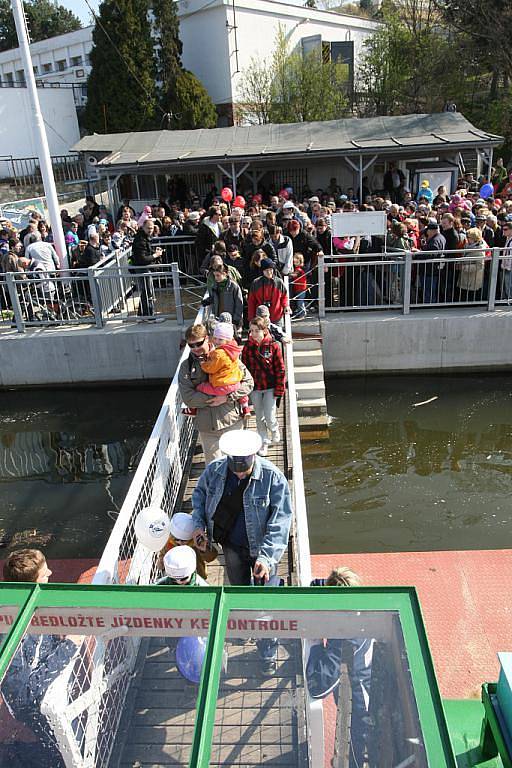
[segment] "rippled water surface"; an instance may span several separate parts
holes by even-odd
[[[163,388],[116,389],[53,390],[8,392],[0,392],[0,545],[0,557],[14,545],[41,546],[49,557],[97,557],[102,551],[157,415],[164,396]]]
[[[317,553],[512,548],[512,379],[508,376],[468,376],[423,376],[355,378],[331,380],[328,384],[328,412],[333,417],[329,441],[305,446],[305,476],[312,552]]]

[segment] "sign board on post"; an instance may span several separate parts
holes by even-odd
[[[13,227],[18,231],[24,229],[28,224],[30,220],[30,215],[32,211],[37,211],[43,218],[45,217],[44,198],[36,198],[23,200],[6,203],[0,206],[0,218],[8,220]]]
[[[387,229],[387,215],[385,211],[369,211],[371,212],[347,213],[335,213],[331,215],[331,225],[332,235],[336,237],[371,235],[378,235],[385,236]]]

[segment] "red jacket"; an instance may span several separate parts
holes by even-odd
[[[294,296],[298,293],[301,293],[307,291],[307,280],[305,272],[302,267],[294,267],[294,271],[290,274],[292,279],[290,284],[291,286],[292,296]]]
[[[258,391],[274,389],[274,397],[284,396],[285,382],[285,367],[280,345],[267,333],[259,345],[250,336],[247,343],[243,349],[241,359],[252,375],[254,380],[254,389]]]
[[[277,322],[282,318],[284,310],[288,305],[288,298],[283,281],[277,276],[270,280],[262,276],[253,281],[249,289],[248,302],[248,318],[250,322],[256,315],[256,310],[259,305],[266,305],[269,309],[271,322]]]

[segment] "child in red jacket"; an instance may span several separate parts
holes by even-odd
[[[269,443],[279,443],[281,438],[277,418],[277,409],[284,394],[285,382],[285,368],[280,344],[272,339],[264,320],[260,317],[250,320],[248,341],[242,352],[242,360],[252,375],[254,382],[254,389],[250,396],[256,416],[257,430],[263,441],[259,454],[266,457]]]
[[[290,286],[293,311],[292,319],[300,319],[306,317],[305,299],[307,290],[307,280],[304,268],[304,258],[302,254],[298,252],[293,255],[293,270],[290,275]]]
[[[279,323],[284,313],[289,311],[288,302],[288,298],[284,284],[281,278],[275,275],[275,264],[271,259],[263,258],[260,263],[260,268],[263,273],[261,277],[255,279],[250,286],[248,298],[248,317],[251,321],[256,315],[257,307],[263,304],[269,308],[270,314],[270,321],[273,323]]]

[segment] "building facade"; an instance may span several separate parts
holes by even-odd
[[[244,72],[251,64],[253,57],[263,62],[269,60],[274,49],[279,24],[284,31],[291,50],[301,49],[306,53],[319,46],[324,57],[347,64],[349,80],[353,86],[364,41],[381,27],[380,23],[353,16],[309,8],[275,0],[179,0],[180,36],[183,43],[183,65],[200,79],[208,91],[219,112],[219,126],[231,125],[233,121],[233,106],[238,100],[240,83]]]
[[[81,29],[31,44],[31,51],[36,82],[39,88],[67,88],[73,91],[74,100],[77,107],[84,107],[87,99],[87,79],[90,72],[90,53],[92,46],[92,37],[93,27],[89,26]],[[25,87],[25,74],[19,48],[0,52],[0,88]]]

